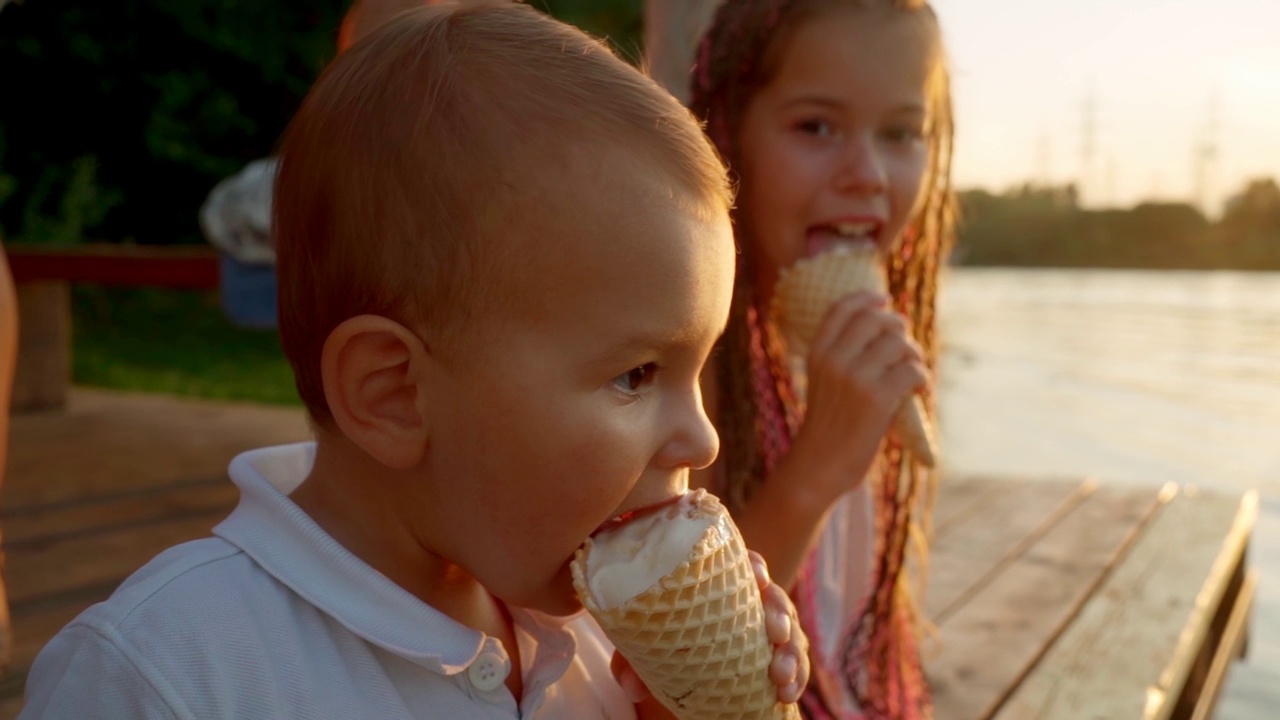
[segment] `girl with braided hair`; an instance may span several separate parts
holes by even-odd
[[[925,0],[725,0],[700,46],[693,74],[692,105],[740,184],[735,220],[740,264],[728,329],[703,381],[705,401],[722,437],[721,461],[694,479],[728,501],[750,546],[764,555],[777,583],[790,588],[811,643],[812,679],[801,706],[811,718],[927,718],[932,705],[919,660],[915,610],[904,565],[910,548],[924,561],[924,528],[932,495],[931,476],[889,428],[896,408],[913,393],[922,393],[931,408],[928,379],[937,363],[935,308],[938,275],[954,236],[950,174],[952,128],[949,88],[937,18]],[[767,311],[780,270],[840,243],[871,243],[887,267],[889,297],[857,292],[832,306],[806,358],[791,358]]]

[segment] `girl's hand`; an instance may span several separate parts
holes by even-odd
[[[901,403],[928,380],[921,349],[911,337],[905,319],[888,307],[887,297],[860,291],[833,303],[819,328],[808,355],[808,403],[805,422],[792,449],[806,452],[814,467],[825,500],[831,500],[860,483],[874,461],[882,439]]]
[[[766,633],[775,648],[769,670],[770,679],[778,687],[778,702],[789,703],[798,701],[809,680],[810,666],[808,651],[808,639],[799,627],[794,606],[784,590],[770,579],[766,563],[759,553],[748,551],[764,608]],[[641,720],[667,720],[675,717],[656,701],[627,661],[615,651],[611,664],[614,675],[630,699],[637,704],[637,717]]]

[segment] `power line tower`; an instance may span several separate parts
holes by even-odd
[[[1115,208],[1119,205],[1117,189],[1117,165],[1114,153],[1108,153],[1106,169],[1106,196],[1107,204]]]
[[[1210,96],[1207,112],[1206,122],[1200,137],[1196,139],[1193,145],[1193,172],[1194,202],[1206,215],[1210,215],[1210,195],[1219,154],[1220,112],[1220,99],[1216,88]]]
[[[1093,200],[1090,186],[1094,178],[1094,162],[1096,151],[1096,123],[1097,105],[1094,91],[1091,85],[1086,93],[1082,103],[1081,150],[1079,177],[1077,190],[1082,200]]]
[[[1035,176],[1039,184],[1042,188],[1046,188],[1050,187],[1052,183],[1051,172],[1051,147],[1049,134],[1046,132],[1038,139],[1036,157],[1036,169]]]

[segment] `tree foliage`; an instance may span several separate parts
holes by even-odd
[[[0,237],[29,242],[73,243],[84,239],[164,244],[201,242],[195,215],[216,182],[269,153],[310,84],[334,54],[337,29],[350,0],[29,0],[0,9],[0,216]],[[531,4],[612,40],[627,58],[638,58],[642,0],[531,0]]]

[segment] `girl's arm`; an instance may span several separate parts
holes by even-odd
[[[791,589],[833,503],[806,491],[803,476],[806,471],[818,472],[804,465],[805,452],[793,452],[783,459],[768,478],[758,486],[750,501],[734,515],[734,520],[743,536],[746,546],[764,556],[774,582],[784,588]],[[721,401],[717,373],[710,362],[703,373],[701,380],[705,408],[714,426],[720,427],[718,410]],[[722,457],[709,467],[691,472],[690,485],[716,493],[725,487],[724,462]]]
[[[806,461],[807,452],[792,451],[756,490],[748,502],[734,517],[748,547],[764,556],[775,582],[786,589],[792,587],[839,493],[834,496],[811,491],[808,482],[824,471]],[[710,468],[691,474],[691,485],[711,490],[722,487],[723,464],[718,462]],[[835,486],[845,478],[829,478],[821,483],[814,482],[813,486]]]
[[[860,292],[838,302],[830,309],[813,343],[807,365],[809,396],[804,424],[794,439],[789,453],[757,487],[745,507],[739,508],[734,518],[748,547],[764,555],[776,583],[791,588],[834,503],[845,493],[856,488],[871,471],[896,409],[927,377],[920,350],[911,338],[901,317],[887,308],[885,297]],[[721,461],[707,470],[692,474],[691,484],[717,492],[726,485]],[[712,371],[703,377],[704,397],[715,424],[719,399]]]

